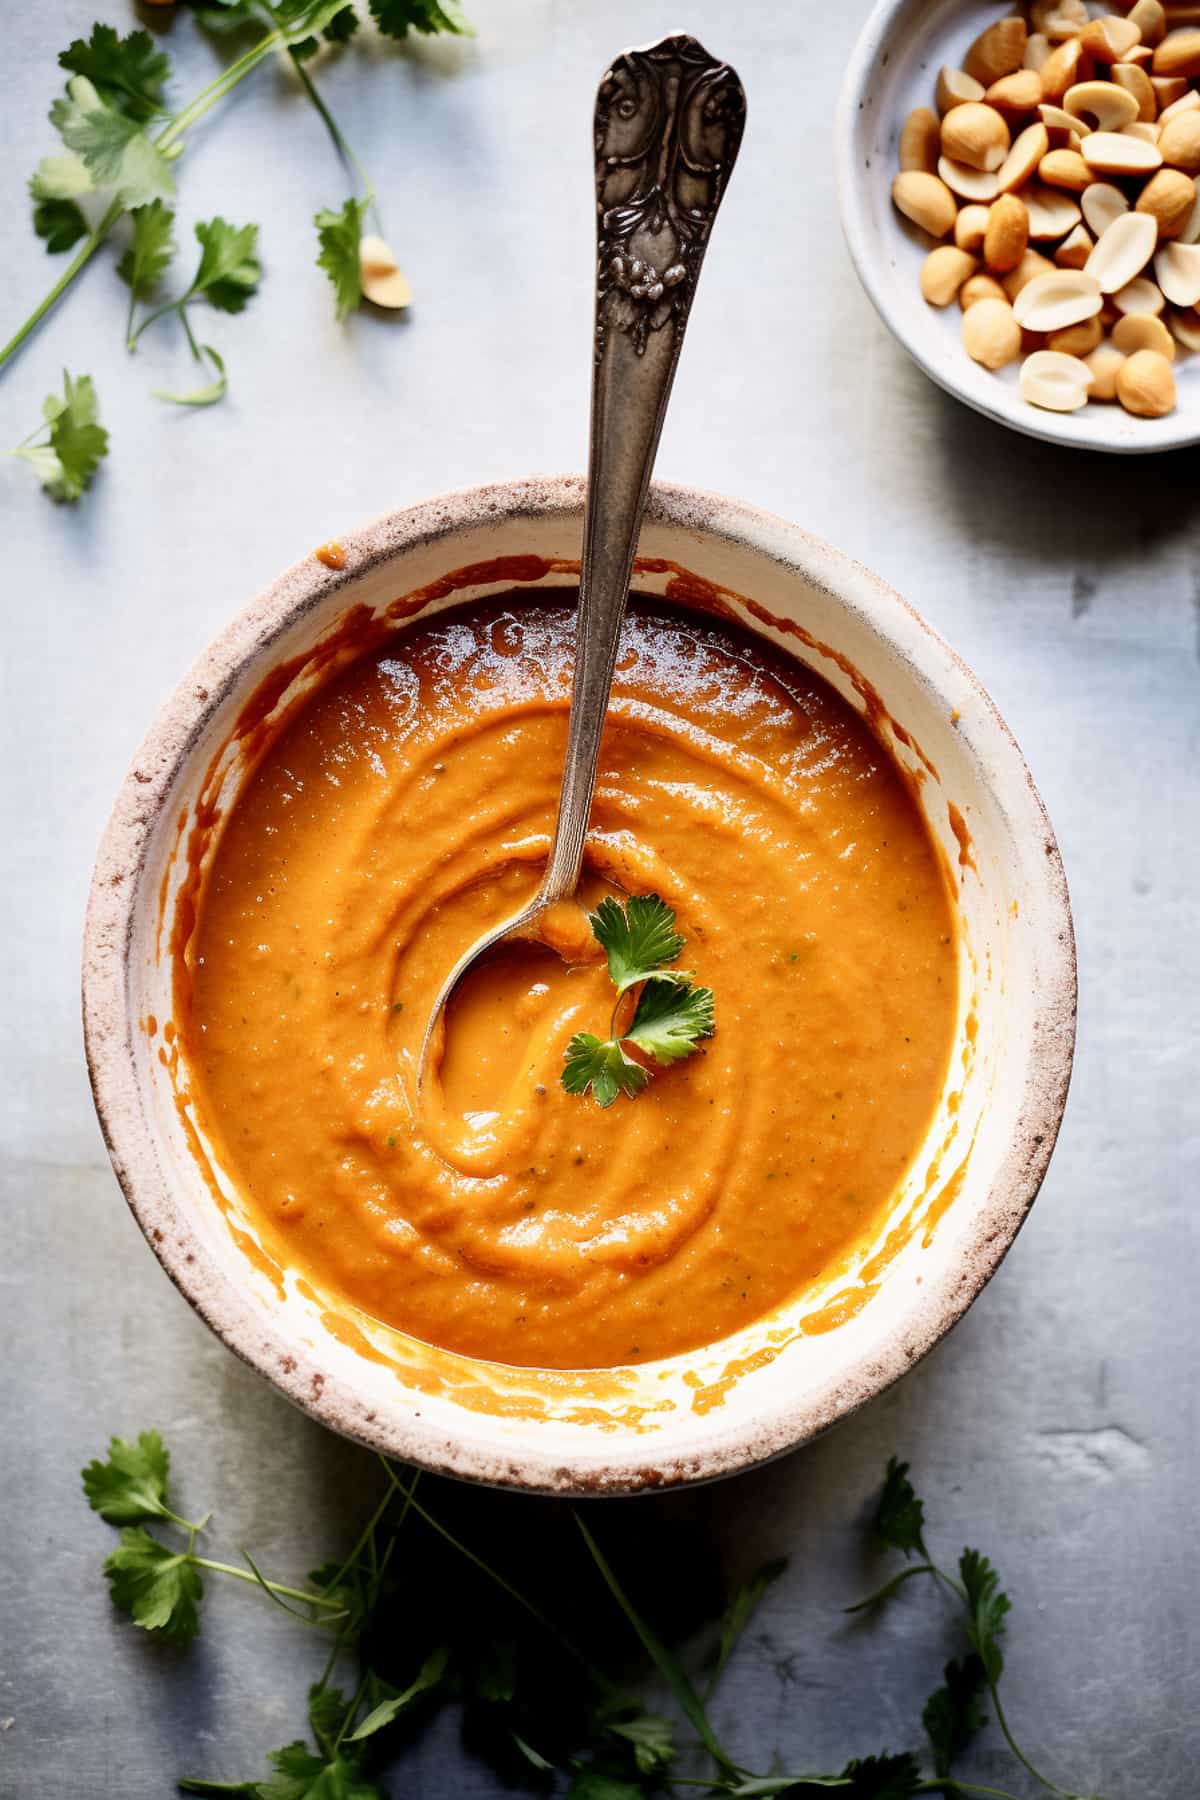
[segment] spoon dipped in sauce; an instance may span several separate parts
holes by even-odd
[[[557,819],[545,871],[535,896],[525,907],[478,938],[451,969],[438,993],[423,1036],[418,1063],[418,1088],[423,1082],[448,1001],[466,972],[501,941],[515,935],[535,935],[547,912],[573,895],[579,883],[600,750],[633,564],[658,443],[704,254],[739,149],[745,120],[745,97],[738,75],[688,35],[673,34],[652,45],[622,52],[599,83],[594,116],[597,228],[595,332],[588,469],[572,692]]]

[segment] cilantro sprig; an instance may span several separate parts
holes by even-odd
[[[29,182],[34,229],[50,254],[75,253],[39,304],[0,349],[1,369],[68,291],[106,240],[127,219],[130,237],[116,270],[131,292],[126,338],[132,350],[145,327],[166,313],[177,314],[194,358],[214,378],[186,392],[158,391],[158,397],[192,406],[210,405],[226,392],[225,362],[215,347],[196,342],[187,311],[200,298],[226,312],[238,312],[258,286],[257,225],[228,226],[219,218],[194,227],[203,247],[200,266],[189,288],[135,326],[136,306],[151,301],[174,256],[176,164],[196,124],[268,59],[284,58],[320,117],[358,188],[339,211],[317,213],[318,261],[331,280],[339,319],[363,302],[363,272],[372,286],[368,242],[376,261],[395,268],[382,234],[374,186],[318,90],[308,64],[323,45],[335,50],[348,44],[360,28],[362,8],[343,0],[192,0],[192,13],[200,28],[233,45],[245,34],[250,44],[184,106],[171,110],[169,58],[147,31],[124,34],[99,21],[87,38],[76,38],[58,58],[67,83],[48,113],[62,147],[40,161]],[[377,31],[390,38],[471,31],[455,0],[370,0],[368,11]],[[376,287],[382,305],[403,305],[407,289],[402,281]],[[58,497],[77,498],[84,488],[68,479],[48,489]],[[228,267],[214,276],[211,259],[229,254]],[[378,236],[363,237],[368,215]]]
[[[621,1093],[631,1098],[645,1090],[653,1072],[625,1050],[629,1043],[664,1068],[687,1057],[715,1030],[713,990],[694,986],[691,974],[671,967],[683,951],[685,941],[676,929],[676,914],[659,895],[633,896],[623,904],[607,896],[589,917],[594,936],[606,952],[609,974],[616,991],[607,1039],[588,1032],[575,1033],[567,1047],[561,1081],[568,1093],[591,1093],[597,1104],[607,1109]],[[622,1029],[616,1028],[624,997],[633,989],[640,989],[629,1023]]]
[[[785,1563],[767,1562],[738,1587],[722,1614],[705,1690],[633,1600],[589,1523],[575,1514],[583,1568],[570,1564],[571,1621],[590,1647],[616,1629],[640,1643],[660,1682],[659,1704],[613,1681],[517,1581],[448,1521],[466,1508],[452,1483],[427,1493],[419,1473],[380,1460],[385,1487],[348,1555],[312,1571],[304,1588],[268,1580],[245,1551],[246,1568],[197,1556],[194,1538],[209,1522],[184,1520],[169,1503],[167,1450],[156,1432],[144,1432],[134,1443],[113,1439],[108,1455],[83,1471],[84,1492],[99,1516],[122,1528],[120,1543],[104,1564],[113,1600],[141,1629],[182,1642],[199,1629],[203,1571],[256,1585],[294,1619],[329,1635],[325,1670],[307,1692],[307,1734],[265,1754],[267,1774],[235,1782],[188,1778],[177,1783],[184,1794],[241,1796],[243,1800],[387,1800],[379,1780],[396,1724],[416,1724],[450,1701],[460,1701],[469,1715],[469,1741],[491,1758],[506,1788],[544,1792],[556,1776],[566,1781],[565,1800],[642,1800],[683,1787],[702,1790],[717,1800],[814,1800],[835,1791],[850,1800],[909,1800],[923,1794],[1017,1800],[1005,1787],[976,1785],[953,1770],[987,1722],[988,1704],[1022,1769],[1054,1800],[1081,1800],[1042,1776],[1015,1742],[1000,1704],[1001,1640],[1011,1609],[989,1560],[965,1549],[953,1573],[931,1561],[923,1512],[904,1463],[891,1459],[870,1531],[875,1545],[906,1556],[904,1575],[930,1574],[959,1608],[965,1642],[922,1710],[928,1757],[908,1748],[853,1757],[835,1771],[757,1773],[736,1760],[714,1726],[710,1709],[714,1689]],[[526,1580],[542,1592],[548,1588],[544,1520]],[[517,1554],[512,1513],[501,1535],[507,1563]],[[860,1605],[874,1608],[896,1590],[895,1580]],[[184,1534],[177,1545],[154,1531]],[[348,1683],[337,1671],[352,1663]]]
[[[109,435],[99,422],[98,400],[90,376],[73,377],[64,369],[62,394],[48,394],[43,404],[43,422],[10,453],[31,465],[45,490],[54,500],[76,502],[90,484],[108,449]]]

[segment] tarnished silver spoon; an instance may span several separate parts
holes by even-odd
[[[472,964],[504,938],[528,929],[543,911],[573,894],[579,881],[600,749],[633,562],[658,443],[704,252],[740,145],[745,117],[745,96],[735,70],[711,57],[693,37],[675,33],[652,45],[620,54],[599,84],[594,117],[597,238],[595,333],[588,471],[572,694],[557,821],[546,868],[537,893],[524,908],[480,937],[455,964],[440,989],[422,1040],[417,1073],[421,1085],[439,1019],[452,993]]]

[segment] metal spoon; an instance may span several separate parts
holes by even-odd
[[[597,239],[595,334],[588,474],[571,706],[556,828],[543,879],[535,896],[520,912],[484,933],[460,958],[441,987],[424,1034],[418,1066],[418,1087],[424,1078],[431,1041],[450,995],[473,963],[501,940],[528,927],[545,909],[573,894],[579,881],[601,743],[631,572],[658,442],[705,249],[741,141],[746,101],[738,75],[687,35],[673,34],[652,45],[620,54],[599,84],[594,119]]]

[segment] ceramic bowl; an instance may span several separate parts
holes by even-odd
[[[899,214],[891,202],[890,187],[897,169],[898,134],[907,114],[917,106],[932,107],[937,70],[944,64],[957,66],[977,33],[1012,8],[983,0],[878,0],[856,45],[843,81],[836,126],[836,161],[841,217],[848,247],[864,288],[886,325],[930,377],[950,393],[985,415],[1031,436],[1063,445],[1119,453],[1161,451],[1200,443],[1200,354],[1176,353],[1177,406],[1171,414],[1155,420],[1132,417],[1116,403],[1091,403],[1075,414],[1057,414],[1026,404],[1018,389],[1019,363],[994,374],[971,361],[961,343],[961,312],[956,302],[941,310],[925,303],[919,289],[920,268],[931,241]]]
[[[889,1385],[950,1329],[993,1273],[1038,1193],[1065,1103],[1074,1039],[1075,969],[1068,896],[1054,836],[1019,750],[976,678],[913,610],[867,570],[799,529],[740,503],[664,485],[653,489],[640,545],[639,590],[721,602],[750,628],[810,665],[869,719],[917,788],[958,896],[961,922],[961,1005],[949,1078],[927,1138],[883,1228],[821,1287],[725,1342],[650,1366],[602,1371],[527,1371],[450,1355],[388,1331],[290,1278],[273,1277],[235,1192],[218,1170],[221,1204],[208,1182],[171,1024],[170,940],[178,908],[189,906],[182,853],[199,804],[229,808],[264,732],[316,683],[329,643],[351,607],[427,613],[517,584],[540,591],[570,582],[581,539],[582,487],[576,479],[528,479],[451,495],[387,516],[297,564],[234,620],[163,707],[122,786],[94,871],[84,946],[84,1028],[95,1099],[116,1172],[145,1235],[169,1275],[222,1340],[322,1423],[404,1460],[485,1482],[567,1493],[630,1491],[727,1474],[799,1445]],[[252,694],[258,726],[230,740]]]

